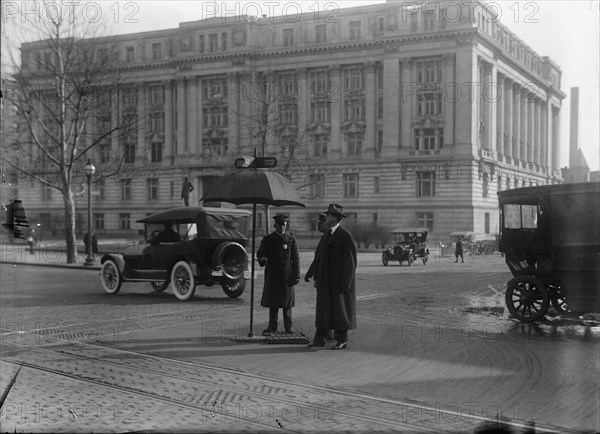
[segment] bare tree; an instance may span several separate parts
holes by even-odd
[[[119,73],[119,61],[114,43],[102,33],[107,29],[100,23],[89,22],[81,9],[86,7],[84,3],[70,2],[37,2],[36,7],[19,16],[19,23],[11,23],[21,28],[22,41],[12,40],[10,56],[12,71],[10,71],[12,86],[5,96],[17,109],[19,121],[24,128],[17,140],[2,150],[1,161],[23,176],[32,178],[46,187],[60,191],[64,206],[64,228],[67,264],[76,262],[76,217],[74,197],[78,194],[74,189],[84,180],[83,167],[95,147],[106,146],[104,154],[106,161],[98,175],[105,178],[116,175],[127,166],[127,154],[109,149],[111,141],[120,140],[125,144],[134,134],[140,120],[135,111],[137,103],[137,89],[122,82]],[[132,108],[116,115],[114,108],[121,103],[114,95],[124,95],[123,99],[131,103]]]

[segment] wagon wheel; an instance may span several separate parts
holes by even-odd
[[[163,280],[158,280],[156,281],[151,281],[150,284],[154,291],[158,292],[162,292],[168,288],[170,282],[167,280],[161,281]]]
[[[561,288],[559,286],[549,285],[550,299],[552,305],[558,314],[562,314],[570,312],[568,309],[568,307],[564,293],[561,292]]]
[[[550,301],[548,290],[542,281],[532,276],[518,276],[509,281],[505,297],[506,304],[512,316],[523,322],[530,322],[535,321],[543,317],[546,313],[548,309]]]
[[[386,252],[382,253],[382,262],[383,266],[387,266],[389,262],[389,260],[386,253],[384,253]]]

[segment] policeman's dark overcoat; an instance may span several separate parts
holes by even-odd
[[[300,278],[299,253],[296,241],[294,237],[286,233],[280,234],[274,232],[264,237],[257,252],[257,258],[266,258],[265,272],[263,292],[260,306],[272,308],[290,308],[294,306],[295,300],[295,296],[294,287],[298,282]]]
[[[356,300],[355,273],[357,261],[356,248],[352,235],[340,225],[330,237],[325,233],[322,240],[319,244],[315,258],[316,266],[315,279],[317,283],[317,295],[315,327],[327,330],[348,330],[356,328]]]

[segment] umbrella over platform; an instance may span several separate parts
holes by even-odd
[[[205,202],[229,202],[237,205],[244,204],[253,204],[252,243],[250,320],[249,337],[253,335],[254,277],[255,273],[255,243],[256,221],[256,204],[262,204],[276,206],[296,206],[305,207],[297,191],[291,182],[278,173],[259,169],[245,169],[224,176],[212,185],[201,199]]]

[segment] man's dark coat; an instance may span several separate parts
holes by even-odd
[[[315,324],[317,328],[328,330],[348,330],[356,328],[356,300],[355,273],[357,261],[356,248],[352,235],[340,225],[330,237],[326,232],[320,242],[314,259],[315,271],[315,279],[317,283],[317,300]]]
[[[261,302],[261,306],[272,308],[290,308],[294,306],[295,300],[294,286],[300,281],[299,253],[296,241],[293,236],[285,233],[281,235],[275,232],[264,237],[257,252],[257,258],[266,258],[264,286]]]

